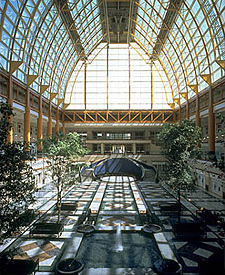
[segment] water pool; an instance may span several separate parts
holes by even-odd
[[[122,233],[122,239],[123,251],[117,252],[114,251],[113,248],[116,242],[116,233],[99,233],[97,232],[89,236],[86,236],[83,240],[80,248],[77,255],[77,259],[82,262],[85,266],[85,268],[148,268],[152,267],[153,263],[160,258],[160,254],[158,250],[157,246],[154,240],[151,236],[146,236],[141,233],[136,233],[126,232]]]

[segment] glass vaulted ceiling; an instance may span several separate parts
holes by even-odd
[[[113,16],[120,34],[120,26],[125,24],[124,29],[129,45],[109,44],[107,66],[107,45],[109,41],[112,21],[110,17],[110,2],[118,2],[118,11],[116,16],[120,13],[119,4],[125,1],[69,0],[1,0],[0,5],[1,19],[0,32],[1,42],[0,61],[2,69],[12,74],[26,84],[28,76],[33,75],[37,77],[30,87],[41,94],[45,90],[43,95],[56,103],[58,99],[63,99],[65,103],[71,103],[67,108],[85,109],[84,90],[86,94],[86,107],[93,109],[127,109],[129,105],[133,109],[151,109],[150,91],[153,90],[153,109],[168,108],[176,106],[207,87],[212,83],[224,76],[225,58],[225,33],[224,28],[225,8],[224,0],[214,1],[210,0],[196,1],[192,0],[184,1],[145,0],[129,1],[129,13],[124,12],[125,19]],[[150,83],[150,69],[152,65],[153,70],[153,89]],[[86,83],[84,85],[84,69],[86,65]],[[129,69],[129,51],[132,55]],[[107,81],[106,65],[109,69]],[[129,85],[129,72],[132,77]]]

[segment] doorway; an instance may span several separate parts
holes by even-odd
[[[112,153],[120,154],[124,154],[125,152],[125,145],[113,145],[112,148]]]

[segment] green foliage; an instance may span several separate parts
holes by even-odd
[[[57,156],[58,157],[63,157],[63,158],[68,160],[70,159],[74,159],[87,153],[86,149],[82,146],[80,138],[78,134],[76,133],[69,133],[65,136],[61,133],[57,133],[55,136],[49,137],[43,140],[42,139],[43,145],[43,151],[46,156],[51,157]]]
[[[28,224],[33,217],[33,213],[27,209],[33,201],[34,183],[32,167],[26,162],[31,159],[26,150],[25,145],[19,142],[14,142],[11,144],[7,142],[7,136],[11,128],[8,118],[13,114],[11,107],[6,103],[0,102],[0,115],[1,113],[0,122],[0,242],[4,241],[4,239],[10,236],[14,233],[19,232],[24,225]]]
[[[168,161],[168,164],[165,173],[166,178],[169,185],[176,191],[185,190],[192,188],[193,179],[191,175],[191,171],[190,160],[194,159],[198,156],[200,152],[199,147],[201,139],[201,131],[200,127],[196,127],[192,121],[187,120],[183,120],[181,125],[175,124],[164,124],[163,128],[158,137],[162,145],[163,151]]]
[[[55,136],[49,137],[40,141],[43,145],[43,152],[46,158],[47,158],[47,162],[49,166],[48,171],[50,172],[52,179],[55,184],[57,188],[57,195],[58,219],[58,223],[60,220],[61,202],[62,198],[62,194],[64,187],[75,183],[78,176],[79,167],[79,163],[76,163],[76,159],[81,156],[82,156],[88,152],[82,145],[79,135],[76,133],[69,133],[65,136],[61,133],[57,133]]]

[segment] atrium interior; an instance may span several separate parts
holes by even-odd
[[[18,233],[14,233],[3,241],[0,236],[0,275],[2,262],[1,255],[10,250],[16,251],[12,265],[23,261],[32,267],[26,271],[22,265],[17,267],[19,274],[53,275],[58,274],[105,275],[128,274],[149,274],[224,275],[225,205],[225,0],[75,0],[0,0],[0,102],[7,102],[15,114],[8,119],[12,126],[7,135],[7,144],[20,143],[29,144],[28,150],[35,159],[30,161],[35,185],[34,202],[28,207],[36,213],[34,219]],[[191,121],[201,129],[200,153],[196,161],[192,163],[192,175],[195,179],[195,189],[182,192],[178,207],[175,191],[162,178],[167,165],[167,159],[162,150],[163,145],[158,136],[166,124],[181,124],[186,120]],[[49,173],[49,163],[40,140],[51,138],[61,131],[64,136],[76,132],[86,153],[75,161],[79,164],[79,177],[62,191],[62,206],[59,222],[57,188]],[[201,224],[197,233],[179,235],[175,228],[179,212],[185,225]],[[163,260],[169,260],[177,264],[174,273],[160,273],[158,266]],[[59,230],[38,232],[36,224],[60,224]],[[69,263],[69,268],[77,263],[78,271],[63,273],[60,269],[68,258],[78,260]],[[3,275],[13,275],[9,268]]]

